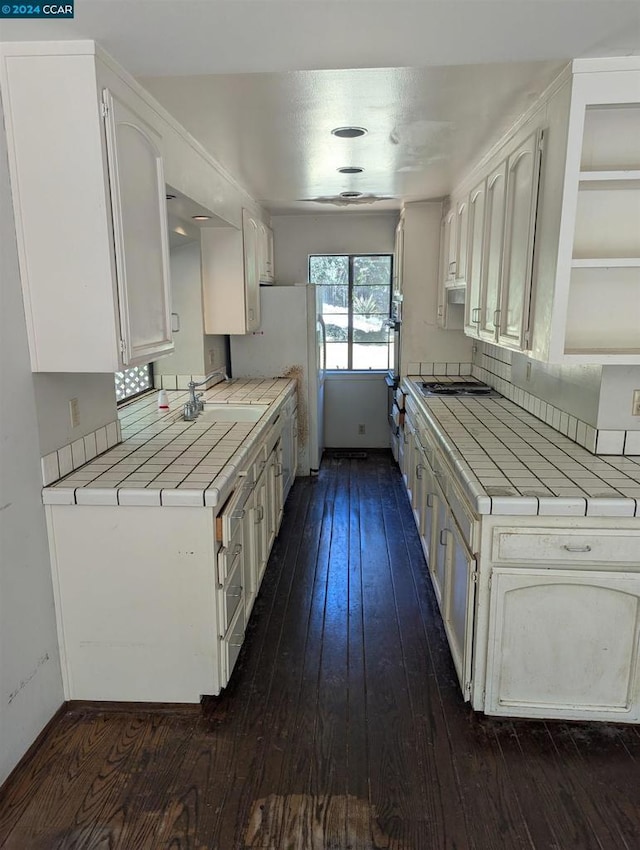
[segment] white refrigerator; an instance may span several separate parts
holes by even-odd
[[[231,368],[233,377],[291,377],[298,380],[298,475],[316,474],[319,468],[324,444],[323,436],[325,361],[326,355],[324,322],[318,313],[316,288],[308,283],[292,286],[264,286],[260,287],[261,307],[261,324],[259,330],[245,335],[234,335],[230,337]]]

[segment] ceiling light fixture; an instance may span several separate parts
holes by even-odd
[[[363,196],[363,192],[354,191],[345,191],[340,193],[340,197],[344,199],[353,199],[360,198]]]
[[[340,173],[345,174],[356,174],[361,173],[365,170],[361,167],[341,167],[336,170]]]
[[[194,215],[193,214],[192,219],[196,221],[206,221],[210,220],[211,216],[205,215]]]
[[[367,133],[367,129],[365,128],[353,126],[347,126],[345,127],[339,127],[332,130],[331,133],[340,138],[354,138],[362,136]]]

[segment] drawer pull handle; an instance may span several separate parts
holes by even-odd
[[[586,553],[591,551],[591,546],[587,545],[583,545],[583,546],[564,544],[562,548],[569,552],[582,553]]]
[[[481,319],[480,318],[480,307],[476,307],[472,309],[471,314],[471,322],[475,324],[480,324]]]
[[[242,544],[237,544],[233,554],[234,556],[235,557],[239,555],[242,551]]]
[[[442,529],[440,530],[439,539],[440,545],[444,546],[448,545],[447,544],[445,536],[448,532],[448,530],[446,529]]]
[[[264,507],[263,505],[259,505],[256,509],[256,515],[255,524],[259,524],[263,521],[264,515]]]
[[[236,519],[242,519],[245,517],[245,513],[246,513],[244,509],[242,509],[235,511],[231,512],[231,518]]]
[[[226,594],[227,598],[237,598],[241,597],[242,593],[242,586],[232,586],[227,590]],[[231,593],[232,590],[237,591],[237,593]]]
[[[423,479],[422,478],[422,466],[423,465],[419,464],[416,467],[416,478],[419,480]]]
[[[426,497],[426,506],[429,508],[433,508],[433,494],[427,494]]]

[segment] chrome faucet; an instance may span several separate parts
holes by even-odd
[[[197,387],[207,384],[210,380],[216,376],[220,376],[221,380],[228,381],[229,378],[224,369],[218,369],[206,376],[202,381],[198,382],[191,381],[188,383],[189,397],[183,408],[183,417],[185,421],[194,421],[204,409],[204,403],[202,400],[203,393],[195,393]]]

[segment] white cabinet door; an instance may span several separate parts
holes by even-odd
[[[259,254],[259,237],[257,221],[244,210],[243,216],[244,266],[245,292],[245,310],[246,328],[247,332],[258,330],[260,325],[260,316],[259,265],[260,261]]]
[[[507,164],[505,160],[487,178],[482,274],[479,334],[481,338],[494,342],[496,338],[502,270]]]
[[[456,210],[455,207],[445,217],[444,222],[443,245],[444,256],[445,260],[444,265],[444,279],[450,283],[454,281],[456,276],[456,240],[457,232],[456,228],[457,220]]]
[[[102,99],[106,109],[105,118],[109,181],[113,222],[123,362],[126,366],[148,363],[152,358],[172,350],[171,315],[166,204],[166,194],[161,156],[153,131],[122,101],[105,88]]]
[[[449,562],[451,555],[451,547],[449,543],[449,513],[445,498],[440,487],[435,485],[432,533],[434,537],[433,544],[433,553],[430,570],[435,593],[441,613],[444,609],[446,577],[449,571]]]
[[[456,285],[461,285],[466,283],[467,279],[467,260],[469,203],[467,197],[466,199],[457,202],[456,207],[455,230],[455,281]]]
[[[486,190],[486,181],[484,180],[472,190],[469,197],[468,228],[467,275],[467,283],[465,305],[465,333],[476,338],[479,334],[481,303],[482,267]]]
[[[414,435],[414,427],[409,415],[405,413],[404,427],[401,433],[401,440],[402,444],[401,455],[402,460],[401,467],[404,482],[410,502],[413,500],[413,492],[415,476],[414,457],[415,448]]]
[[[445,600],[443,614],[443,619],[452,656],[464,698],[468,701],[471,695],[471,670],[474,612],[475,594],[475,581],[477,574],[477,566],[475,558],[470,554],[451,514],[449,514],[447,545],[451,547],[447,561],[448,569],[445,585]]]
[[[428,467],[427,459],[416,435],[414,435],[414,484],[412,490],[412,509],[418,532],[421,535],[423,531],[423,519],[425,492],[425,474]]]
[[[637,722],[640,718],[640,573],[556,569],[496,568],[492,570],[485,712],[493,714]]]
[[[273,238],[273,232],[267,225],[262,222],[257,222],[258,229],[259,255],[259,280],[268,283],[273,283],[274,279]]]
[[[541,148],[541,132],[531,134],[509,157],[507,164],[507,188],[503,267],[498,323],[498,342],[520,349],[525,347],[525,335],[528,329],[534,244]]]

